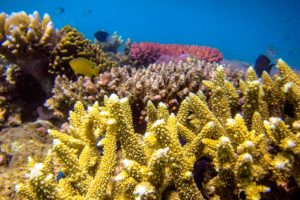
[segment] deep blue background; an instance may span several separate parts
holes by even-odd
[[[87,0],[83,1],[59,0],[1,0],[0,5],[0,11],[8,13],[20,11],[24,10],[28,13],[38,10],[42,16],[45,12],[49,13],[56,27],[60,28],[66,24],[69,24],[75,27],[87,37],[93,40],[93,33],[98,30],[105,29],[111,32],[116,31],[125,39],[129,37],[134,41],[152,41],[166,43],[192,44],[205,45],[219,48],[227,59],[236,59],[253,63],[258,55],[262,53],[266,53],[267,48],[271,48],[276,50],[276,55],[273,59],[281,57],[294,67],[300,69],[300,0],[294,0],[180,0],[106,0]],[[58,15],[58,7],[64,7],[64,12]],[[89,9],[93,11],[88,15]]]

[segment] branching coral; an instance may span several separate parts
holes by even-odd
[[[298,114],[284,118],[272,117],[272,113],[260,108],[267,104],[263,97],[263,85],[257,78],[250,67],[246,82],[243,86],[246,100],[241,109],[242,113],[232,113],[232,94],[228,88],[221,93],[219,87],[226,82],[223,67],[218,67],[216,75],[212,81],[206,83],[212,94],[208,103],[203,93],[190,94],[181,104],[177,115],[170,114],[165,104],[160,103],[157,108],[149,101],[148,105],[148,116],[147,131],[143,137],[134,132],[132,116],[128,98],[120,99],[114,94],[109,97],[104,98],[104,106],[99,106],[97,102],[85,112],[82,102],[76,103],[74,111],[70,113],[70,130],[66,133],[53,130],[48,131],[54,139],[53,147],[43,163],[29,162],[29,183],[16,185],[20,197],[30,199],[66,199],[70,198],[81,199],[163,199],[168,192],[175,191],[181,199],[195,199],[214,198],[230,199],[243,198],[256,200],[264,197],[264,192],[275,195],[278,190],[289,192],[292,187],[299,187],[299,156],[300,151],[299,124]],[[283,77],[292,72],[286,64],[280,59],[278,63],[282,86],[276,85],[286,91],[280,95],[293,96],[293,109],[297,112],[298,98],[299,94],[297,86],[298,77],[292,76],[288,79]],[[194,165],[205,158],[214,165],[214,171],[210,180],[196,178]],[[66,176],[57,182],[54,178],[55,174],[53,168],[59,168]],[[117,152],[117,145],[119,141],[122,166],[118,165]],[[53,156],[59,158],[62,167],[55,161],[51,161]],[[250,96],[255,97],[254,101],[250,102]],[[217,106],[218,100],[223,103]]]
[[[45,14],[42,20],[40,18],[39,13],[35,11],[32,15],[28,15],[24,12],[10,14],[0,13],[0,54],[3,54],[7,60],[21,68],[23,72],[32,75],[42,86],[47,93],[52,85],[50,74],[64,74],[70,77],[75,76],[69,65],[69,61],[78,57],[84,57],[96,63],[97,67],[104,70],[115,65],[107,56],[97,44],[93,44],[75,29],[69,26],[65,26],[61,31],[55,30],[54,25],[48,14]]]
[[[75,76],[68,62],[76,57],[83,57],[96,64],[102,71],[110,68],[115,65],[102,50],[99,45],[93,44],[88,40],[84,39],[83,35],[75,29],[68,26],[64,27],[61,31],[55,30],[53,23],[48,14],[44,15],[43,19],[40,18],[39,13],[35,11],[32,15],[28,15],[24,12],[14,13],[10,15],[3,13],[0,14],[0,56],[5,58],[8,63],[5,68],[1,67],[1,93],[2,99],[1,104],[0,115],[2,112],[2,122],[9,118],[15,119],[13,124],[17,124],[21,123],[21,118],[26,117],[32,118],[37,116],[36,108],[44,102],[45,98],[50,96],[53,85],[54,79],[57,74],[63,74],[67,76],[71,79]],[[28,112],[29,109],[31,113],[21,117],[20,113]],[[17,111],[12,107],[19,107]],[[14,67],[7,67],[10,65]]]
[[[9,15],[2,13],[0,15],[0,54],[4,55],[6,59],[12,63],[17,64],[21,68],[23,72],[31,75],[41,83],[42,87],[46,90],[51,86],[50,80],[47,76],[48,63],[49,55],[54,48],[59,38],[59,33],[54,28],[53,22],[51,20],[49,15],[45,14],[41,20],[38,12],[34,12],[32,15],[28,15],[24,12],[20,12]]]
[[[198,61],[194,63],[186,63],[186,62],[163,64],[154,64],[145,69],[135,69],[129,66],[117,67],[110,70],[110,72],[106,72],[97,77],[91,79],[80,77],[76,82],[72,81],[65,77],[57,77],[53,91],[53,97],[48,100],[46,104],[60,116],[66,115],[68,110],[74,105],[76,101],[81,101],[86,105],[91,104],[96,100],[101,101],[104,95],[115,93],[121,97],[129,96],[131,104],[135,107],[134,112],[137,119],[142,111],[141,122],[146,114],[145,110],[148,99],[152,101],[157,105],[159,101],[163,102],[173,111],[177,110],[179,103],[187,96],[189,92],[197,92],[201,87],[201,81],[205,79],[211,79],[215,74],[216,64],[207,63],[203,61]],[[243,72],[236,70],[227,70],[225,75],[229,78],[236,77],[232,82],[236,85],[239,78],[243,78]]]

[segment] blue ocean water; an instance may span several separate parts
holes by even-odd
[[[0,5],[0,12],[10,13],[24,10],[28,13],[32,13],[36,9],[40,14],[49,13],[54,23],[56,28],[60,28],[67,24],[74,26],[88,38],[93,39],[93,33],[99,30],[104,29],[110,32],[117,31],[124,39],[129,38],[133,41],[149,41],[165,43],[192,44],[212,46],[220,49],[226,59],[231,59],[245,61],[252,65],[259,54],[273,55],[272,60],[281,57],[290,64],[293,68],[300,69],[300,0],[294,0],[205,0],[145,0],[141,1],[133,0],[109,0],[105,1],[101,0],[87,0],[83,1],[59,0],[46,0],[42,1],[34,0],[1,0]]]

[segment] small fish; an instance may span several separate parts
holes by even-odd
[[[266,53],[268,57],[273,57],[277,54],[278,50],[278,49],[274,47],[270,47],[266,49]]]
[[[86,76],[91,77],[99,74],[99,69],[97,68],[95,63],[89,60],[82,57],[77,57],[79,58],[72,59],[69,63],[72,69],[76,75],[80,74]]]
[[[289,56],[292,56],[297,53],[297,49],[291,49],[288,53]]]
[[[65,178],[65,174],[61,171],[59,171],[57,175],[57,182],[58,182],[63,178]]]
[[[289,41],[291,39],[289,35],[286,35],[282,38],[286,41]]]
[[[254,68],[258,77],[262,77],[261,76],[264,70],[265,71],[268,73],[270,73],[271,70],[274,65],[275,64],[271,64],[270,65],[271,61],[267,56],[263,55],[258,55],[260,56],[256,59],[255,66]]]
[[[56,7],[53,11],[53,12],[55,15],[59,15],[63,13],[64,13],[65,9],[62,7]]]
[[[108,38],[109,34],[109,33],[103,30],[99,30],[101,31],[96,31],[98,32],[94,33],[94,37],[95,37],[97,41],[102,42],[106,42]]]
[[[85,16],[87,16],[91,14],[92,13],[92,9],[87,9],[85,10],[81,13]]]

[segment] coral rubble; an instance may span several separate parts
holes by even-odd
[[[36,130],[39,126],[38,124],[34,123],[25,123],[20,126],[11,128],[2,129],[0,133],[0,192],[1,200],[16,199],[16,195],[13,186],[22,180],[27,180],[23,175],[26,171],[27,161],[28,155],[36,159],[40,159],[45,156],[49,148],[51,148],[51,141],[49,136],[45,134],[38,134]]]
[[[69,118],[69,131],[63,132],[49,129],[49,134],[54,138],[53,145],[42,164],[30,158],[28,175],[29,181],[16,185],[16,189],[21,199],[163,199],[169,194],[178,195],[182,199],[202,199],[207,198],[220,199],[254,199],[280,197],[280,192],[290,196],[294,188],[299,188],[300,178],[299,98],[300,79],[289,67],[285,62],[280,59],[277,64],[279,73],[274,79],[265,74],[262,82],[257,78],[253,68],[248,68],[246,81],[241,81],[239,87],[243,93],[244,103],[240,106],[236,87],[226,80],[223,67],[219,66],[213,79],[204,82],[211,94],[208,99],[202,93],[194,94],[190,93],[182,102],[177,114],[170,113],[166,105],[161,103],[156,107],[149,100],[147,106],[147,128],[143,136],[134,132],[132,114],[128,98],[119,98],[114,94],[104,98],[102,107],[97,102],[86,110],[81,102],[77,102]],[[214,167],[209,174],[202,173],[203,178],[197,178],[196,174],[199,163],[210,163]],[[278,102],[285,99],[289,101],[291,112],[286,112]],[[276,96],[282,98],[269,106],[266,98],[272,96]],[[60,180],[56,180],[57,170],[61,170],[64,175]],[[275,87],[273,95],[269,87]],[[119,151],[121,154],[118,160],[117,156]]]

